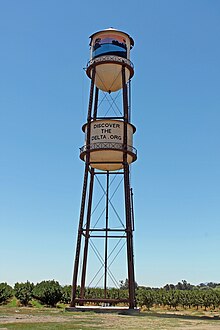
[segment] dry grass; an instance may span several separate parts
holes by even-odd
[[[65,312],[64,309],[46,308],[24,308],[1,306],[0,309],[0,330],[20,329],[27,330],[52,330],[81,329],[133,329],[164,330],[176,329],[181,330],[220,330],[220,324],[219,313],[210,311],[206,312],[202,311],[190,310],[168,311],[170,310],[153,309],[148,312],[141,312],[140,315],[134,316],[129,316],[113,314],[97,314],[89,312]]]

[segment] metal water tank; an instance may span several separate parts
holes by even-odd
[[[122,83],[121,70],[122,64],[126,66],[125,72],[125,76],[126,82],[134,75],[133,65],[130,61],[130,49],[133,47],[134,43],[133,39],[126,33],[112,28],[111,28],[97,32],[90,36],[91,40],[90,45],[91,46],[90,53],[90,60],[87,66],[86,74],[92,79],[92,73],[94,69],[96,70],[95,81],[96,86],[103,91],[108,92],[113,92],[117,91],[122,88]]]
[[[129,123],[126,124],[121,120],[104,119],[106,120],[95,120],[91,122],[90,133],[90,138],[89,145],[84,144],[84,145],[80,150],[80,158],[85,161],[86,159],[86,152],[90,152],[90,166],[97,169],[104,170],[114,171],[123,168],[123,156],[125,152],[127,155],[127,161],[129,164],[136,160],[137,154],[136,150],[133,146],[133,135],[136,130],[134,126]],[[126,150],[123,146],[124,132],[124,125],[127,125],[127,145]],[[83,130],[85,134],[85,141],[87,134],[87,124],[83,125]]]

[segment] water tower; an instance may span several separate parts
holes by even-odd
[[[131,309],[135,309],[135,287],[133,241],[134,222],[133,201],[133,194],[130,185],[130,164],[137,159],[137,153],[133,145],[133,135],[136,129],[130,122],[131,106],[130,102],[131,96],[130,83],[134,73],[133,65],[130,60],[130,51],[134,45],[133,39],[126,33],[115,29],[110,28],[94,33],[90,38],[90,60],[87,65],[86,74],[91,80],[89,97],[87,121],[82,128],[85,135],[85,142],[80,151],[80,158],[85,163],[85,167],[76,249],[73,278],[71,307],[92,303],[105,303],[114,304],[123,302]],[[126,276],[128,280],[128,298],[118,296],[113,298],[108,295],[109,275],[113,280],[113,275],[110,269],[110,256],[113,252],[109,249],[112,240],[123,240],[125,247]],[[95,297],[85,295],[86,289],[86,282],[88,273],[89,251],[94,245],[95,240],[99,242],[95,251],[101,261],[102,269],[99,270],[103,283],[103,296]],[[123,191],[117,203],[123,204],[123,219],[120,219],[120,227],[113,225],[110,209],[114,210],[114,214],[118,215],[110,194],[111,179],[112,175],[121,177]],[[97,225],[99,219],[92,219],[94,195],[96,197],[95,180],[100,182],[99,177],[105,180],[102,198],[105,202],[104,221],[103,225]],[[121,108],[118,113],[108,116],[108,110],[104,116],[100,112],[100,104],[104,102],[100,98],[101,93],[111,97],[111,103],[115,104],[114,94],[121,93]],[[79,293],[78,289],[77,284],[81,285]],[[103,251],[99,251],[102,245]],[[93,263],[93,268],[97,267]]]

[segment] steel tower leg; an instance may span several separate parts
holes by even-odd
[[[77,239],[76,250],[74,268],[73,278],[72,287],[72,298],[70,306],[73,307],[75,307],[75,302],[77,287],[77,282],[79,266],[79,262],[81,246],[82,234],[83,223],[85,207],[86,194],[87,188],[87,184],[88,178],[89,166],[87,162],[85,165],[84,181],[83,185],[82,198],[81,204],[80,217],[78,229],[78,234]]]
[[[79,262],[81,246],[82,237],[83,231],[82,232],[83,227],[83,223],[84,217],[85,207],[87,188],[88,176],[89,170],[90,154],[89,149],[90,141],[91,119],[93,102],[94,86],[95,74],[95,70],[94,68],[92,75],[90,91],[89,103],[88,110],[88,115],[87,119],[88,123],[87,128],[87,133],[86,144],[88,148],[86,155],[85,170],[84,175],[84,179],[82,195],[81,206],[79,223],[76,250],[74,268],[73,276],[72,289],[72,296],[70,305],[71,307],[75,307],[75,303],[77,287],[77,283],[79,268]],[[98,93],[97,91],[96,94]]]
[[[125,78],[125,68],[123,65],[122,70],[122,75],[123,95],[123,99],[124,121],[124,136],[123,140],[124,148],[123,162],[124,174],[124,187],[125,203],[126,225],[126,229],[127,251],[128,274],[129,298],[129,308],[132,309],[135,307],[135,290],[134,267],[133,243],[132,223],[131,208],[130,180],[129,177],[129,165],[127,159],[127,138],[128,134],[127,129],[127,124],[129,119],[128,108],[128,99],[127,86]]]
[[[85,238],[84,251],[83,258],[82,275],[81,279],[80,298],[82,298],[83,299],[85,295],[85,284],[86,276],[87,264],[88,250],[90,233],[89,229],[90,229],[91,216],[92,202],[93,191],[94,177],[94,170],[92,167],[90,174],[90,181],[89,194],[88,201],[87,218],[86,227]]]
[[[95,173],[94,168],[90,168],[90,180],[89,195],[88,200],[87,219],[86,223],[85,242],[84,246],[83,263],[82,270],[81,283],[80,294],[80,298],[83,299],[85,298],[85,284],[86,278],[87,264],[88,252],[90,233],[91,215],[92,205],[93,193],[94,179]],[[94,110],[93,114],[93,118],[95,119],[97,115],[98,101],[99,90],[96,86],[95,91]],[[89,118],[91,121],[91,117],[92,111],[91,112],[88,116],[88,120]],[[90,100],[91,100],[93,93],[93,89],[92,91],[92,95],[90,95]],[[93,82],[95,78],[95,73],[94,71]],[[91,103],[89,107],[89,108],[92,107]],[[91,89],[95,88],[94,87],[91,86]],[[83,305],[83,303],[80,304]]]
[[[107,298],[107,279],[108,261],[108,232],[109,214],[109,171],[107,171],[106,176],[106,216],[105,231],[106,229],[105,236],[105,250],[104,267],[104,297]]]
[[[128,272],[128,276],[129,304],[129,308],[133,309],[135,306],[135,286],[134,269],[134,265],[133,244],[133,234],[132,230],[131,213],[131,198],[130,193],[129,172],[129,166],[128,164],[124,164],[124,182],[125,198],[125,202],[126,224],[126,228],[127,250],[127,254]]]

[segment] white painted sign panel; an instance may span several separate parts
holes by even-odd
[[[119,143],[123,144],[123,137],[124,123],[123,121],[115,120],[98,120],[91,123],[91,127],[90,144],[95,143],[107,143],[111,142],[115,143]],[[133,128],[129,123],[127,127],[128,131],[128,145],[132,146],[133,130]]]

